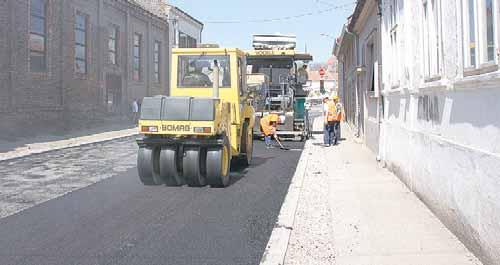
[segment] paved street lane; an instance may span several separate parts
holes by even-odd
[[[256,145],[254,165],[246,170],[238,169],[233,172],[233,184],[225,189],[177,187],[146,187],[139,183],[135,167],[87,187],[0,220],[0,264],[145,264],[258,264],[276,219],[301,152],[297,151],[266,150],[260,141]],[[289,147],[301,149],[303,144],[287,142]]]

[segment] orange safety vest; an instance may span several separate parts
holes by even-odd
[[[326,104],[328,104],[328,110],[326,119],[328,123],[329,122],[337,121],[337,113],[336,104],[334,102],[330,101]]]
[[[337,121],[342,121],[343,117],[342,106],[340,103],[337,103],[336,106],[337,117]]]
[[[271,125],[270,124],[270,117],[268,116],[266,116],[260,119],[260,125],[261,129],[265,136],[268,136],[274,134],[275,130],[275,128]]]

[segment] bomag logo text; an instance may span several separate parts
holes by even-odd
[[[190,132],[191,130],[191,126],[189,125],[162,125],[162,130],[165,131],[183,132]]]

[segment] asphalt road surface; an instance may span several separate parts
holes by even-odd
[[[19,264],[49,265],[61,264],[68,265],[79,264],[176,264],[258,264],[266,246],[301,153],[294,149],[302,149],[302,143],[284,142],[293,151],[283,151],[277,148],[266,150],[261,142],[256,142],[253,165],[247,169],[236,169],[232,172],[233,182],[226,189],[178,187],[147,187],[140,184],[135,167],[87,187],[38,205],[0,220],[0,265]]]

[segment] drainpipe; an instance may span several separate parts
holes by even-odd
[[[379,65],[378,64],[379,70],[379,75],[378,78],[380,79],[375,81],[379,83],[378,87],[377,110],[377,114],[378,138],[379,136],[378,143],[379,147],[378,148],[378,153],[376,159],[379,162],[381,162],[383,157],[383,150],[385,150],[385,141],[382,136],[382,125],[381,127],[383,117],[380,116],[384,114],[381,111],[381,105],[383,106],[384,103],[382,99],[382,92],[383,88],[381,82],[378,81],[382,78],[382,73],[383,67],[382,60],[382,42],[381,38],[382,20],[383,16],[382,11],[382,1],[378,0],[377,3],[377,21],[379,29],[379,36],[377,39],[377,45],[379,51],[378,55]]]
[[[356,100],[356,112],[355,116],[356,124],[356,132],[355,136],[358,137],[360,136],[360,129],[361,131],[360,124],[360,107],[359,93],[360,95],[359,88],[359,78],[357,72],[355,72],[355,78],[356,94],[355,93]],[[349,31],[348,26],[346,28],[346,33],[354,37],[355,55],[356,68],[360,65],[359,60],[359,48],[358,50],[359,42],[359,37],[357,33]]]

